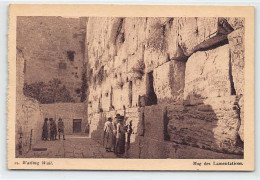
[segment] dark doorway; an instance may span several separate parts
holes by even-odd
[[[80,119],[74,119],[73,122],[73,133],[81,133],[81,128],[82,120]]]
[[[154,86],[153,84],[154,80],[153,75],[153,71],[152,71],[148,73],[147,77],[146,92],[146,106],[148,106],[152,105],[157,104],[157,97],[154,90]]]

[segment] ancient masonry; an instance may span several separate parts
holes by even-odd
[[[244,18],[96,18],[92,17],[87,20],[85,50],[87,62],[87,78],[88,82],[87,107],[87,118],[90,125],[90,136],[98,142],[102,141],[103,124],[109,116],[114,117],[116,113],[121,113],[133,121],[134,132],[131,136],[131,143],[129,153],[129,158],[243,158],[243,136],[244,108],[243,104],[244,84]]]
[[[104,18],[91,17],[86,18],[35,17],[19,17],[17,27],[17,71],[16,156],[27,153],[35,143],[41,139],[41,130],[44,117],[62,116],[65,121],[68,133],[72,133],[72,119],[82,119],[82,133],[87,122],[90,127],[90,137],[98,142],[102,143],[103,125],[108,117],[114,117],[117,112],[124,115],[133,122],[133,131],[128,157],[134,158],[243,158],[244,98],[244,18]],[[47,82],[54,78],[59,79],[68,89],[76,103],[70,103],[41,104],[34,99],[24,96],[24,83]]]
[[[55,78],[59,79],[64,86],[69,90],[70,94],[75,102],[81,102],[82,95],[82,91],[84,91],[84,87],[82,87],[82,74],[85,72],[84,65],[86,25],[86,18],[73,18],[51,17],[42,17],[18,17],[17,26],[17,48],[23,52],[25,59],[25,73],[24,82],[28,84],[36,82],[43,82],[45,83],[54,79]]]
[[[86,89],[83,76],[86,70],[84,65],[86,25],[86,18],[73,18],[51,17],[18,17],[17,26],[17,55],[16,59],[17,65],[17,82],[16,125],[16,157],[22,156],[28,152],[36,144],[41,140],[42,132],[42,126],[45,118],[53,118],[56,120],[61,117],[64,121],[65,125],[66,134],[73,134],[73,129],[72,124],[75,119],[80,120],[81,126],[77,129],[83,133],[86,125],[85,114],[85,107],[82,101],[84,99],[84,89]],[[50,104],[42,104],[36,99],[24,95],[24,84],[39,83],[47,83],[55,78],[58,79],[68,90],[74,101],[69,103],[64,103],[62,98],[58,103]],[[48,96],[48,93],[41,93]],[[40,93],[36,91],[35,94]]]
[[[16,130],[16,139],[15,137],[16,142],[16,146],[15,148],[17,157],[26,153],[31,149],[33,144],[34,144],[38,141],[41,140],[41,125],[38,124],[42,124],[43,115],[40,109],[40,104],[34,99],[26,97],[23,95],[24,77],[24,61],[25,63],[23,51],[17,50],[16,64],[17,64],[16,72],[17,76],[16,82],[17,89],[16,94],[17,92],[16,105],[16,122],[15,126]]]

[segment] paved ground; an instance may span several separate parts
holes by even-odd
[[[104,148],[99,144],[93,140],[87,137],[75,136],[68,136],[67,135],[66,140],[46,141],[41,141],[32,147],[35,149],[28,152],[28,153],[24,155],[24,157],[29,158],[47,158],[45,157],[52,158],[117,158],[117,156],[112,152],[106,152]]]

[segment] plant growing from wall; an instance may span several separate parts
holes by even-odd
[[[62,85],[61,81],[55,78],[54,79],[46,83],[44,82],[37,82],[30,84],[25,83],[23,91],[25,96],[38,100],[40,103],[45,104],[60,102],[75,102],[73,98],[70,94],[69,90],[67,89],[65,85]]]
[[[97,75],[97,82],[100,86],[101,85],[105,77],[104,66],[101,66],[101,67],[98,72]]]
[[[143,60],[138,60],[136,64],[132,69],[132,71],[134,74],[135,79],[137,79],[141,80],[143,76],[145,73],[145,64]]]
[[[82,78],[80,79],[82,79],[81,94],[81,100],[79,101],[84,102],[85,101],[87,96],[86,93],[86,92],[88,88],[88,84],[86,76],[86,72],[84,71],[82,74]]]
[[[117,87],[118,88],[122,89],[124,85],[124,83],[122,79],[121,77],[119,81],[118,80],[116,85]]]

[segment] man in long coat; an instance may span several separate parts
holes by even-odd
[[[107,152],[111,152],[112,150],[113,134],[113,129],[112,118],[111,119],[110,116],[104,125],[104,145],[106,149]]]
[[[61,118],[59,118],[58,122],[59,120],[58,125],[59,138],[60,140],[60,136],[62,133],[63,137],[63,140],[65,140],[64,128],[65,128],[64,124]]]
[[[117,123],[117,128],[116,143],[116,154],[120,155],[121,153],[121,155],[125,153],[125,133],[124,120],[124,116],[120,116],[118,120],[119,120],[118,125]]]
[[[57,127],[55,119],[53,121],[53,132],[54,140],[57,140]]]
[[[53,118],[48,119],[50,120],[50,141],[53,141],[54,139],[54,131],[55,133],[54,127],[54,123]]]
[[[42,128],[42,140],[46,140],[44,141],[48,140],[48,118],[45,118],[43,127]]]
[[[112,123],[113,127],[113,132],[112,147],[112,151],[114,151],[114,153],[118,153],[116,151],[116,142],[117,130],[117,126],[118,120],[120,116],[120,114],[116,114],[116,115]]]

